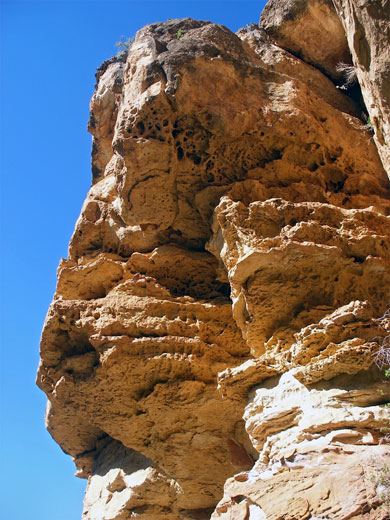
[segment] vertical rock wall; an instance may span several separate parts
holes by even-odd
[[[390,7],[387,0],[334,0],[333,2],[343,24],[353,60],[354,70],[361,89],[369,117],[367,123],[374,135],[374,139],[384,166],[390,177],[390,68],[389,64],[390,58]]]
[[[167,519],[233,519],[386,518],[386,507],[374,481],[390,454],[380,429],[389,418],[381,404],[390,398],[389,385],[374,362],[376,352],[388,339],[390,325],[386,315],[390,299],[390,185],[376,148],[386,167],[386,152],[364,120],[368,96],[378,98],[376,107],[385,114],[387,99],[374,92],[366,78],[364,88],[346,86],[340,62],[353,64],[344,32],[349,30],[346,7],[323,0],[282,2],[271,0],[264,11],[259,26],[252,24],[234,35],[223,26],[188,19],[150,25],[139,31],[129,52],[110,59],[98,69],[89,125],[93,138],[92,163],[93,181],[69,246],[69,257],[59,265],[57,289],[43,329],[38,384],[48,394],[47,427],[54,438],[74,459],[79,476],[88,479],[83,516],[84,520]]]

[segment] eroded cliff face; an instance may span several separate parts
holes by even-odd
[[[93,139],[92,162],[93,182],[71,240],[68,258],[59,264],[57,289],[43,329],[38,384],[48,394],[47,426],[54,439],[73,457],[80,477],[88,478],[83,515],[84,520],[167,519],[307,519],[386,518],[387,512],[374,478],[390,454],[380,431],[389,414],[380,405],[390,399],[389,385],[374,362],[375,354],[389,335],[390,267],[390,194],[386,121],[388,69],[382,63],[388,40],[373,34],[387,12],[384,0],[376,18],[371,12],[378,2],[341,1],[319,1],[270,1],[258,25],[249,25],[235,35],[220,25],[188,19],[150,25],[139,31],[130,51],[106,61],[98,71],[89,124]],[[369,33],[371,68],[365,63],[351,30]],[[357,69],[357,84],[346,82],[341,62]],[[367,112],[377,118],[373,129],[366,124]],[[376,69],[383,71],[379,87],[375,82]]]

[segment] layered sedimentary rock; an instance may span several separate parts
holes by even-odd
[[[365,108],[359,88],[345,89],[338,62],[352,63],[343,24],[330,1],[268,3],[259,26],[250,24],[235,35],[221,25],[185,19],[150,25],[138,32],[129,52],[110,59],[98,69],[89,125],[93,138],[92,162],[93,182],[71,240],[68,257],[59,264],[57,290],[43,329],[38,384],[48,395],[47,426],[54,439],[73,457],[80,477],[88,478],[83,519],[233,519],[386,518],[383,493],[375,482],[389,456],[381,431],[389,413],[380,406],[390,398],[389,385],[374,362],[376,352],[387,343],[390,326],[386,313],[390,298],[390,185],[370,130],[365,123]],[[297,40],[299,19],[310,37]],[[318,33],[316,50],[309,42]]]

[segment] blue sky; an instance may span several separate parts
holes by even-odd
[[[1,517],[10,520],[80,520],[85,481],[73,477],[74,467],[71,458],[63,453],[44,428],[45,395],[35,386],[35,375],[39,358],[39,338],[45,315],[55,289],[56,271],[60,258],[67,256],[67,246],[83,201],[90,185],[90,158],[91,138],[86,130],[90,99],[93,92],[95,68],[116,52],[115,43],[122,35],[129,37],[146,24],[173,18],[191,17],[224,24],[234,31],[248,23],[257,22],[265,2],[240,0],[200,1],[95,0],[11,1],[1,0],[0,62],[1,94],[0,136],[1,208],[1,323],[0,426],[1,458],[0,487],[2,494]]]

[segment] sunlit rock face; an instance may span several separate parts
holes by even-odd
[[[338,61],[352,62],[342,18],[329,1],[270,2],[259,25],[249,25],[235,35],[223,26],[187,19],[149,25],[138,32],[130,51],[106,61],[98,71],[89,124],[93,139],[92,161],[93,181],[70,243],[69,256],[59,264],[57,290],[43,328],[38,384],[48,394],[47,426],[54,439],[73,457],[79,477],[88,478],[83,520],[284,519],[386,518],[383,493],[374,482],[389,455],[381,430],[389,414],[380,405],[390,398],[389,385],[374,362],[377,351],[388,339],[390,324],[386,316],[390,298],[390,188],[371,130],[365,123],[366,112],[359,86],[345,88]],[[299,41],[299,22],[307,35]]]

